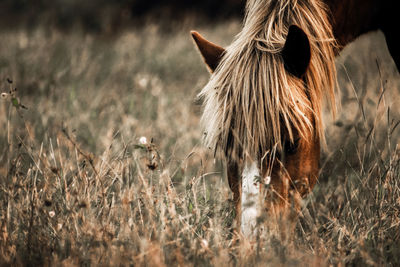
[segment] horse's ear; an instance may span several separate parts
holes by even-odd
[[[305,32],[301,28],[291,24],[284,47],[282,51],[282,55],[284,62],[285,69],[290,73],[299,78],[303,76],[307,69],[310,62],[311,56],[310,45],[309,40]]]
[[[210,72],[213,73],[217,67],[219,63],[221,58],[225,51],[225,49],[219,46],[208,41],[204,38],[197,32],[195,31],[191,31],[192,38],[193,38],[205,62],[208,67]]]

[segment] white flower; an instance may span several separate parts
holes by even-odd
[[[264,183],[265,185],[269,185],[271,181],[271,176],[266,176],[264,179]]]
[[[208,248],[208,241],[204,239],[201,240],[201,246],[202,244],[203,248]]]
[[[55,216],[55,212],[54,211],[50,211],[49,214],[49,215],[51,218]]]
[[[144,88],[147,87],[149,81],[148,80],[146,77],[142,77],[138,82],[140,86]]]
[[[142,136],[142,138],[141,136],[139,140],[140,144],[146,145],[144,144],[147,144],[147,138],[144,136]]]

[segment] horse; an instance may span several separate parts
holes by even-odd
[[[247,0],[243,27],[232,43],[226,49],[207,40],[195,31],[191,31],[191,35],[211,74],[210,80],[198,95],[204,100],[201,122],[204,132],[204,144],[214,151],[222,151],[226,161],[228,181],[236,207],[237,220],[241,233],[248,238],[253,238],[257,230],[257,218],[263,214],[284,214],[292,206],[298,207],[299,201],[312,190],[318,179],[321,143],[324,143],[323,127],[321,106],[324,96],[329,100],[334,117],[335,109],[335,93],[336,79],[335,58],[344,46],[365,32],[381,28],[386,36],[389,50],[399,69],[400,59],[396,48],[398,41],[388,19],[382,19],[381,10],[387,11],[379,1],[370,0],[362,2],[355,0]]]

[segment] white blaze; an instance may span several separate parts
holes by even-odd
[[[256,222],[258,215],[258,210],[259,198],[260,190],[258,181],[257,183],[255,179],[261,175],[259,171],[256,163],[252,161],[247,161],[244,167],[242,175],[242,180],[241,203],[241,230],[245,237],[250,239],[255,236],[256,226]]]

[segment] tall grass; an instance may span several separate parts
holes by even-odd
[[[142,30],[128,31],[113,39],[79,33],[66,34],[41,30],[2,32],[0,36],[5,45],[0,47],[0,87],[5,94],[16,87],[17,91],[5,96],[0,105],[0,265],[95,265],[113,266],[120,265],[151,266],[174,265],[216,266],[227,265],[396,265],[400,265],[400,185],[398,111],[395,106],[398,95],[398,77],[392,65],[386,63],[385,53],[370,57],[373,64],[360,63],[371,50],[364,46],[382,45],[382,38],[379,34],[360,41],[348,49],[338,61],[343,108],[335,123],[326,120],[328,147],[323,153],[320,181],[308,198],[304,200],[295,228],[290,235],[283,235],[275,228],[284,228],[286,222],[274,223],[251,245],[235,231],[234,210],[222,163],[200,144],[201,134],[198,125],[200,110],[196,94],[209,77],[189,39],[188,26],[168,34],[159,31],[157,26],[148,25]],[[200,30],[216,43],[228,44],[240,27],[235,21]]]

